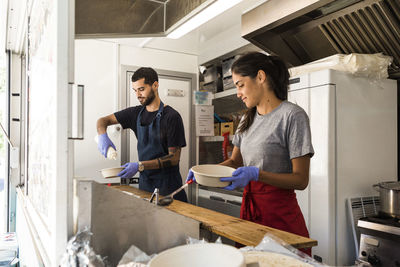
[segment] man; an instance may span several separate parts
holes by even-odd
[[[174,191],[182,185],[182,179],[179,170],[179,165],[181,148],[186,146],[183,123],[179,113],[169,106],[164,105],[160,99],[158,91],[159,86],[157,73],[151,68],[140,68],[132,75],[132,87],[141,105],[128,108],[102,118],[97,121],[97,131],[99,136],[98,147],[101,153],[106,157],[107,151],[110,146],[115,149],[114,145],[107,135],[106,130],[109,125],[120,124],[124,129],[129,128],[134,131],[138,141],[137,146],[139,162],[130,162],[123,165],[124,169],[117,175],[123,178],[132,178],[138,171],[140,172],[139,189],[144,190],[149,192],[153,192],[155,188],[159,188],[161,195],[166,195]],[[173,197],[186,203],[187,199],[185,192],[182,191]]]

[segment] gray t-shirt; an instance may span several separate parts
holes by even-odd
[[[311,141],[311,134],[309,120],[305,111],[297,105],[287,101],[283,101],[280,105],[271,112],[265,115],[256,114],[252,125],[243,133],[236,132],[232,143],[240,149],[244,166],[256,166],[262,170],[270,172],[281,173],[288,173],[292,172],[292,168],[291,159],[314,153],[313,147]]]

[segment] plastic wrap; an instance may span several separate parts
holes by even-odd
[[[383,53],[371,54],[361,54],[353,53],[348,55],[342,54],[338,54],[315,61],[301,66],[290,68],[289,72],[292,78],[303,74],[320,70],[325,69],[332,69],[351,73],[357,76],[367,77],[376,80],[384,79],[388,78],[388,68],[392,62],[392,57],[381,54]]]
[[[90,240],[92,234],[87,228],[82,231],[80,231],[68,241],[66,251],[62,257],[60,264],[61,267],[102,267],[106,266],[106,265],[101,257],[95,253],[93,249],[89,246]]]
[[[266,234],[260,243],[256,247],[250,246],[244,247],[240,249],[243,252],[251,251],[255,251],[270,252],[277,253],[292,257],[303,262],[311,265],[316,267],[321,266],[327,266],[316,261],[306,254],[299,250],[288,244],[282,240],[271,234]]]
[[[148,262],[154,257],[156,256],[156,254],[148,255],[144,252],[135,246],[133,244],[125,253],[122,258],[119,262],[117,267],[146,267]]]

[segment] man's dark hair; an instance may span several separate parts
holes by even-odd
[[[158,76],[157,72],[153,69],[149,67],[142,67],[135,71],[131,78],[132,82],[135,82],[143,78],[144,78],[144,83],[146,84],[153,85],[153,84],[156,80],[158,83]]]

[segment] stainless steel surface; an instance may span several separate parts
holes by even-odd
[[[383,237],[373,235],[363,234],[361,236],[360,246],[359,259],[363,261],[368,262],[373,266],[400,266],[400,255],[398,251],[400,244],[399,240],[388,239]]]
[[[93,182],[84,181],[79,183],[78,188],[79,205],[78,220],[79,229],[83,229],[82,227],[88,226],[93,234],[91,244],[96,252],[103,257],[107,256],[108,260],[112,266],[116,266],[118,262],[131,245],[135,245],[148,254],[158,253],[169,248],[184,244],[187,236],[199,239],[200,233],[200,224],[199,222],[150,203],[127,192],[123,192],[117,189]]]
[[[359,251],[358,255],[360,260],[368,262],[373,266],[400,266],[400,256],[399,252],[400,242],[400,223],[398,219],[385,216],[369,216],[358,220],[358,227],[361,233]]]
[[[84,85],[69,84],[69,101],[70,105],[69,116],[69,130],[68,139],[81,140],[84,138]]]
[[[359,219],[370,216],[377,216],[379,211],[380,203],[379,196],[369,196],[367,197],[360,197],[348,199],[347,203],[349,215],[355,248],[355,255],[359,255],[360,235],[360,231],[357,225]]]
[[[157,206],[159,202],[159,189],[157,188],[155,188],[154,191],[151,196],[149,200],[150,203],[152,203],[155,197],[155,202],[154,202]]]
[[[393,78],[400,78],[400,1],[392,0],[338,0],[334,1],[330,0],[297,0],[289,1],[271,0],[242,15],[242,36],[259,47],[271,53],[277,54],[290,64],[296,66],[311,62],[338,53],[383,53],[393,57],[393,62],[389,69],[389,75]]]
[[[81,0],[75,2],[75,33],[77,38],[86,38],[91,37],[96,38],[100,37],[104,38],[109,37],[128,37],[151,36],[164,36],[167,30],[173,26],[182,22],[200,6],[207,5],[215,0],[193,0],[189,1],[183,0],[164,0],[160,1],[150,0],[133,0],[129,1],[123,0]]]
[[[199,186],[199,190],[198,194],[201,196],[209,196],[213,195],[222,197],[228,200],[231,200],[241,202],[242,200],[243,191],[235,190],[229,191],[231,190],[226,190],[219,188],[203,186]],[[243,190],[243,189],[244,188],[240,189]]]
[[[374,187],[378,192],[379,190],[380,198],[380,212],[390,216],[400,218],[400,182],[397,182],[393,181],[391,182],[384,182],[377,184],[374,185]]]
[[[197,205],[201,207],[207,208],[212,210],[236,217],[240,217],[240,210],[242,201],[242,197],[236,192],[231,192],[234,194],[229,194],[220,189],[215,190],[216,188],[212,191],[212,188],[207,188],[202,187],[202,188],[198,190],[198,195],[197,193],[198,198]]]
[[[379,223],[366,221],[362,220],[358,220],[357,226],[361,228],[363,228],[377,231],[386,233],[400,236],[400,228],[395,226],[387,225]]]

